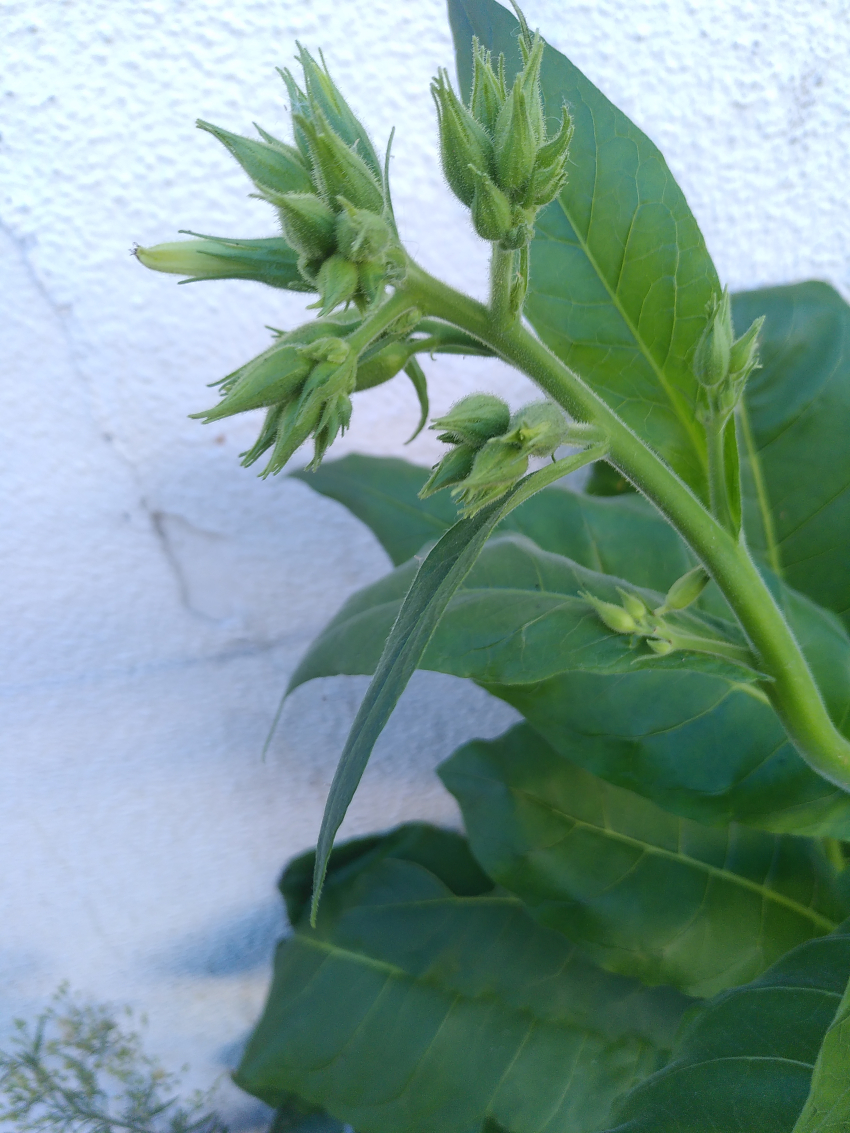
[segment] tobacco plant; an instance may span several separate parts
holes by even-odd
[[[265,240],[198,239],[136,251],[146,266],[198,279],[245,278],[315,295],[316,318],[276,337],[267,351],[220,382],[221,399],[199,416],[208,421],[263,407],[266,422],[242,462],[276,474],[311,437],[313,458],[298,476],[363,519],[384,546],[396,569],[349,600],[309,650],[288,687],[329,674],[372,674],[331,788],[316,851],[290,864],[280,882],[294,932],[280,944],[267,1005],[235,1075],[239,1085],[279,1109],[276,1128],[355,1129],[362,1133],[832,1132],[850,1128],[850,899],[844,849],[850,838],[850,446],[850,310],[831,288],[813,282],[729,296],[718,277],[696,222],[657,148],[566,59],[494,0],[448,0],[457,53],[457,83],[441,70],[432,83],[444,176],[491,250],[490,297],[481,303],[425,272],[406,250],[394,221],[386,158],[382,159],[323,65],[301,47],[302,78],[282,71],[292,115],[292,141],[244,138],[202,122],[230,151],[279,217],[283,235]],[[439,770],[464,815],[465,837],[419,823],[333,848],[334,838],[378,736],[417,666],[469,678],[515,707],[524,720],[496,741],[466,743]],[[429,412],[419,353],[496,355],[536,381],[542,398],[513,412],[491,393],[469,395],[432,424],[447,448],[434,469],[359,456],[322,464],[327,449],[350,422],[354,395],[405,373]],[[592,466],[583,491],[558,482],[584,464]]]

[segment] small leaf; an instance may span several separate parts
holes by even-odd
[[[828,933],[848,914],[832,870],[816,842],[790,836],[772,835],[738,826],[713,828],[671,815],[640,796],[604,782],[560,756],[526,725],[518,725],[498,740],[466,743],[440,769],[440,777],[460,804],[473,852],[492,879],[521,898],[540,922],[564,934],[603,967],[651,984],[670,984],[692,995],[706,996],[759,975],[789,949],[811,937]]]
[[[812,1077],[810,1093],[802,1112],[792,1133],[845,1133],[850,1127],[850,1023],[850,980],[821,1047]]]

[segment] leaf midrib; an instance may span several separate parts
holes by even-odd
[[[700,443],[700,435],[693,415],[687,413],[678,393],[669,382],[664,372],[650,353],[618,297],[600,268],[587,242],[581,235],[568,207],[564,202],[562,194],[558,199],[558,203],[570,225],[577,241],[607,293],[612,304],[620,315],[632,336],[640,352],[651,368],[668,399],[676,417],[684,428],[702,470],[707,476],[707,456],[704,448]],[[627,253],[624,247],[624,258]]]
[[[826,934],[834,930],[838,923],[778,892],[731,871],[707,863],[683,853],[675,853],[607,827],[601,827],[569,815],[554,805],[525,789],[508,785],[508,789],[514,794],[521,795],[573,825],[638,849],[645,853],[689,866],[728,883],[737,885],[794,912],[822,928]],[[558,841],[563,843],[571,831]]]

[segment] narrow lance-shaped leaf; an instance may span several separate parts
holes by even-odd
[[[503,517],[538,490],[605,453],[605,444],[596,444],[573,456],[554,463],[524,478],[502,498],[470,517],[460,521],[441,538],[423,562],[393,625],[374,675],[351,729],[332,783],[325,809],[317,849],[313,909],[315,915],[333,839],[344,817],[376,741],[419,662],[449,601],[471,568],[491,533]]]
[[[460,804],[473,852],[492,879],[521,898],[540,922],[564,934],[602,966],[650,984],[671,984],[692,995],[708,996],[757,976],[789,949],[810,938],[830,932],[848,913],[832,868],[815,840],[765,833],[739,826],[716,829],[671,815],[640,796],[604,782],[559,755],[524,723],[493,742],[475,741],[463,746],[440,768],[440,776]]]

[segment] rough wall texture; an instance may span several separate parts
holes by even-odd
[[[0,829],[4,865],[0,923],[0,1017],[35,1010],[62,978],[92,996],[134,1002],[152,1017],[152,1042],[172,1065],[189,1059],[206,1082],[230,1063],[263,998],[272,944],[282,925],[273,885],[283,861],[313,843],[333,766],[364,683],[354,680],[317,682],[293,696],[266,762],[259,751],[286,677],[306,645],[347,594],[387,568],[381,548],[341,509],[293,481],[260,482],[236,463],[256,422],[242,419],[206,428],[186,418],[209,399],[204,387],[266,344],[264,324],[291,325],[304,304],[252,284],[218,283],[176,289],[174,280],[144,272],[128,254],[131,244],[173,239],[176,228],[243,236],[268,234],[271,218],[216,141],[193,130],[196,115],[248,133],[253,119],[280,130],[285,101],[273,67],[290,59],[295,39],[323,48],[335,75],[379,141],[398,127],[392,176],[402,235],[424,263],[473,293],[481,291],[486,256],[439,176],[428,78],[452,53],[442,0],[284,0],[8,0],[0,5],[0,244],[3,492],[2,689],[4,728]],[[850,93],[848,4],[843,0],[601,0],[591,3],[526,0],[528,16],[660,144],[691,201],[723,277],[734,288],[817,276],[850,292]],[[345,827],[348,833],[380,828],[412,815],[453,822],[454,812],[431,770],[464,737],[500,732],[511,716],[504,707],[460,683],[421,674],[384,737]],[[359,400],[353,429],[338,450],[399,454],[416,412],[411,389],[399,382]],[[520,401],[528,387],[494,362],[430,364],[435,408],[482,384]],[[245,1129],[261,1118],[227,1088],[224,1105]],[[434,442],[422,437],[405,455],[429,463]]]

